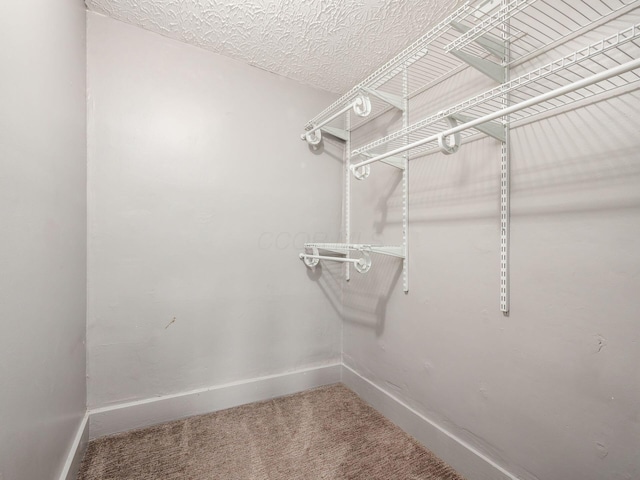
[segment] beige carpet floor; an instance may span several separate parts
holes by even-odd
[[[277,399],[243,406],[98,439],[90,442],[77,480],[322,480],[464,480],[459,474],[366,404],[342,384],[336,384]]]

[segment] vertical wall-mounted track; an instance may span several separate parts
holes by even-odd
[[[510,307],[509,296],[509,270],[510,228],[510,155],[509,114],[503,117],[504,140],[501,143],[500,178],[500,309],[506,317],[508,316]],[[502,60],[502,65],[505,71],[504,75],[505,79],[505,83],[509,83],[509,62],[510,58],[509,27],[510,21],[506,20],[501,27],[502,39],[504,43],[504,54]],[[503,108],[509,107],[509,93],[505,92],[501,99]],[[502,6],[506,8],[507,0],[502,0]]]
[[[402,185],[402,228],[404,255],[403,264],[403,291],[408,294],[409,286],[408,272],[409,266],[408,258],[409,248],[408,244],[409,240],[409,211],[408,213],[409,206],[408,202],[409,178],[408,153],[404,153],[403,158]],[[409,97],[408,86],[408,65],[405,63],[402,74],[402,93],[403,129],[407,128],[409,124],[408,97]],[[405,145],[408,144],[408,136],[405,136],[404,141]]]
[[[351,210],[351,206],[350,202],[351,196],[351,174],[350,170],[351,160],[351,111],[348,111],[345,117],[345,128],[346,132],[345,149],[345,169],[344,173],[345,177],[344,184],[344,209],[345,241],[346,245],[351,243],[351,230],[350,226]],[[345,262],[345,277],[346,281],[350,281],[350,262]],[[349,259],[349,251],[345,254]]]
[[[506,139],[501,145],[500,204],[500,260],[500,309],[506,317],[509,311],[509,257],[510,223],[510,169],[509,146],[509,135],[508,128],[506,128]],[[508,117],[504,120],[508,123]]]

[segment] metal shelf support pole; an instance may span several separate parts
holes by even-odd
[[[509,117],[507,113],[502,119],[504,137],[501,142],[500,204],[500,309],[504,316],[508,316],[510,307],[509,296],[510,291],[509,276],[510,232],[510,154],[509,131]],[[509,78],[510,45],[509,41],[510,31],[508,19],[501,28],[501,33],[504,44],[504,54],[502,58],[502,64],[504,69],[505,81],[508,82]],[[510,103],[510,93],[504,92],[501,101],[503,108],[508,108]],[[507,0],[502,0],[504,8]],[[481,128],[480,124],[477,128]]]
[[[409,210],[409,179],[408,154],[405,154],[403,159],[402,180],[402,229],[404,254],[403,263],[403,291],[408,294],[409,288],[409,266],[408,255],[409,251],[408,247],[409,227],[408,208]],[[405,63],[402,74],[403,88],[403,109],[402,107],[403,128],[407,128],[409,123],[408,113],[408,65]],[[408,144],[408,136],[405,136],[404,143]]]
[[[351,227],[350,223],[351,217],[351,176],[350,172],[351,158],[351,112],[349,111],[345,118],[345,127],[347,134],[345,148],[345,169],[344,192],[344,211],[345,233],[345,244],[351,244]],[[350,279],[350,263],[345,263],[345,279],[348,283]],[[350,255],[348,250],[345,256],[349,257]]]

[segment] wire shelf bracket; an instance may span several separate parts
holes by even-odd
[[[348,130],[344,129],[339,129],[341,128],[326,126],[326,125],[320,129],[322,131],[335,137],[341,140],[346,142],[349,133]]]
[[[492,137],[501,142],[505,142],[506,138],[505,129],[503,124],[499,124],[495,122],[487,122],[476,125],[474,128],[488,136]],[[474,118],[460,113],[454,113],[449,116],[455,119],[460,123],[467,123],[475,119]]]
[[[478,57],[462,51],[453,50],[448,52],[477,70],[499,83],[504,83],[506,79],[504,67],[486,59]]]
[[[386,164],[394,167],[401,170],[405,170],[406,166],[405,157],[403,156],[391,156],[381,161]],[[366,152],[363,156],[371,158],[373,155]],[[363,178],[358,178],[361,179]]]
[[[389,93],[363,86],[362,89],[363,91],[380,99],[399,110],[404,111],[403,100],[401,96]]]
[[[498,58],[504,57],[505,53],[505,47],[504,42],[494,35],[488,34],[479,35],[475,40],[476,43],[482,47],[489,53]],[[451,22],[451,26],[459,32],[463,33],[467,32],[472,28],[457,22]]]

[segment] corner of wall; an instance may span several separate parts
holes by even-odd
[[[475,480],[524,480],[512,474],[459,438],[418,412],[347,365],[342,364],[342,382],[371,406],[403,430],[412,436],[419,442],[466,477]]]
[[[66,460],[58,480],[76,480],[82,461],[88,445],[89,437],[89,414],[87,411],[83,416],[75,436],[68,453]]]

